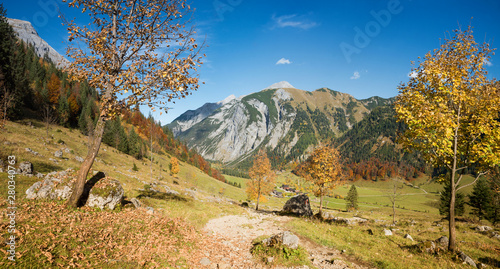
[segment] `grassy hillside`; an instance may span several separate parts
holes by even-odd
[[[129,204],[114,211],[85,208],[67,210],[62,201],[27,201],[24,197],[25,190],[39,179],[35,177],[16,175],[18,247],[18,268],[28,268],[36,261],[43,268],[76,266],[99,268],[175,267],[192,268],[199,265],[193,263],[200,250],[208,244],[200,230],[210,219],[229,214],[241,214],[245,211],[237,204],[246,200],[245,187],[246,179],[226,175],[227,180],[241,184],[241,189],[213,179],[200,170],[182,162],[179,176],[173,177],[165,169],[170,159],[170,155],[155,155],[152,167],[152,178],[150,163],[145,159],[139,161],[104,144],[94,166],[94,171],[103,171],[107,176],[118,179],[124,187],[126,199],[137,198],[146,206],[153,206],[155,214],[151,215],[144,210],[134,210]],[[404,186],[405,198],[397,203],[395,235],[390,237],[382,236],[382,230],[391,227],[392,209],[386,196],[392,185],[391,181],[356,181],[360,198],[360,209],[356,212],[345,212],[345,200],[328,196],[325,203],[327,211],[336,216],[345,217],[361,216],[369,220],[366,224],[351,226],[324,223],[297,218],[287,224],[288,229],[320,244],[343,250],[349,259],[379,268],[467,268],[448,254],[432,255],[419,252],[411,248],[419,241],[432,240],[447,234],[447,222],[440,217],[435,206],[441,186],[422,177],[410,182],[420,188]],[[15,155],[18,163],[26,160],[33,162],[35,171],[43,173],[70,168],[78,169],[80,163],[75,160],[75,156],[85,156],[87,139],[77,131],[55,126],[51,128],[47,139],[40,122],[23,122],[9,122],[0,138],[2,159],[9,155]],[[465,221],[458,224],[459,248],[475,259],[491,265],[499,264],[498,239],[488,237],[473,230],[478,224]],[[287,199],[271,197],[261,206],[265,210],[280,210]],[[300,179],[288,171],[279,173],[277,186]],[[350,185],[344,185],[334,191],[337,197],[346,195]],[[2,213],[6,212],[6,194],[0,197]],[[57,150],[67,148],[61,159],[52,155]],[[318,210],[318,198],[311,197],[313,212]],[[406,233],[410,233],[416,242],[401,238]],[[7,194],[7,184],[1,184],[0,193]],[[5,232],[8,222],[4,217],[0,225]],[[28,147],[42,155],[36,156],[26,151]],[[164,194],[165,187],[180,194]],[[0,262],[0,267],[9,266],[5,259]],[[134,162],[138,168],[137,173],[132,170]],[[7,173],[0,173],[1,178],[6,178]],[[374,235],[369,235],[367,229],[374,231]],[[150,188],[160,190],[154,193]]]
[[[244,191],[214,179],[195,167],[182,163],[179,175],[175,177],[171,176],[166,169],[170,160],[170,155],[155,155],[152,167],[153,177],[151,177],[150,163],[147,159],[138,160],[104,144],[103,144],[92,171],[102,171],[109,177],[119,180],[125,191],[125,199],[138,198],[144,205],[153,207],[156,213],[153,218],[144,211],[131,209],[129,204],[112,212],[86,208],[71,210],[66,209],[61,201],[29,201],[25,199],[25,191],[39,178],[16,175],[16,186],[18,253],[17,268],[27,268],[34,263],[44,264],[41,268],[65,267],[72,265],[97,268],[136,268],[144,265],[148,268],[157,263],[160,267],[179,266],[186,268],[194,266],[186,258],[194,254],[203,238],[196,233],[209,219],[226,214],[240,214],[242,209],[226,202],[227,196],[237,201],[244,198]],[[41,123],[34,121],[8,122],[0,137],[1,148],[0,157],[5,162],[7,156],[16,156],[16,162],[29,161],[33,163],[35,172],[45,173],[71,168],[78,169],[80,163],[75,160],[75,156],[85,156],[87,138],[78,131],[56,126],[51,127],[48,139]],[[164,250],[153,255],[137,248],[140,241],[139,248],[147,248],[153,238],[152,242]],[[3,214],[6,213],[7,184],[2,184],[0,202]],[[148,191],[153,186],[163,193],[165,187],[178,192],[178,195],[169,195]],[[3,234],[7,236],[7,219],[3,218],[0,224]],[[63,158],[54,158],[54,152],[63,148]],[[0,267],[7,266],[7,260],[3,259],[0,263]],[[36,155],[26,151],[26,147],[40,154]],[[217,193],[223,188],[225,197]],[[135,163],[138,168],[136,173],[132,169]],[[7,173],[0,173],[1,178],[6,178]],[[136,253],[132,255],[125,255],[135,249]],[[103,241],[89,239],[104,237]]]

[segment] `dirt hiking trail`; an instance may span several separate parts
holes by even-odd
[[[210,220],[205,226],[203,230],[206,236],[205,241],[199,256],[194,259],[195,265],[201,268],[285,268],[260,263],[253,258],[250,252],[253,240],[261,236],[270,236],[286,230],[285,225],[293,217],[283,216],[279,216],[271,213],[257,212],[248,208],[244,215],[230,215]],[[346,262],[346,257],[343,257],[340,251],[318,245],[304,238],[300,238],[300,245],[308,251],[310,260],[316,268],[334,269],[355,268],[368,268],[351,262]],[[307,266],[290,267],[293,268],[311,268]]]

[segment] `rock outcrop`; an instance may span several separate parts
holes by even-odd
[[[101,209],[108,208],[112,210],[122,201],[123,197],[124,191],[120,183],[116,180],[108,178],[101,172],[99,172],[86,182],[81,202],[82,205],[86,205],[92,207],[97,207]],[[64,200],[68,199],[71,195],[73,191],[73,186],[76,180],[76,174],[74,170],[68,169],[69,170],[58,172],[52,172],[46,175],[44,179],[35,183],[26,191],[26,199],[41,199]]]
[[[26,191],[27,199],[53,199],[64,200],[69,198],[72,192],[72,186],[74,182],[74,170],[68,169],[69,170],[58,172],[52,172],[46,175],[44,179],[35,183]]]

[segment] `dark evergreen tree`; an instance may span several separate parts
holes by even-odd
[[[142,158],[141,149],[142,145],[141,144],[141,139],[135,131],[133,127],[132,127],[129,133],[128,139],[129,145],[129,154],[133,156],[137,159],[141,159]]]
[[[3,76],[2,80],[7,84],[6,87],[10,87],[13,79],[9,76],[11,67],[13,51],[13,45],[15,38],[14,32],[12,28],[8,23],[6,16],[6,11],[3,7],[3,3],[0,3],[0,64],[0,71]]]
[[[58,112],[59,124],[63,126],[68,127],[69,125],[70,115],[70,111],[68,101],[65,94],[64,94],[60,96],[58,104]]]
[[[488,218],[490,216],[491,208],[491,194],[490,187],[486,179],[482,179],[478,180],[474,186],[472,193],[468,196],[469,200],[468,204],[473,208],[472,211],[475,216],[480,220],[484,218]]]
[[[357,210],[358,208],[358,194],[355,185],[352,185],[345,199],[346,201],[346,210],[348,211]]]
[[[444,188],[440,195],[440,199],[439,208],[440,215],[442,215],[449,219],[449,207],[451,196],[451,186],[447,183],[445,183]],[[455,215],[458,216],[462,216],[465,210],[465,197],[463,193],[456,192],[455,205]]]

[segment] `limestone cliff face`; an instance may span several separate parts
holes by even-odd
[[[236,163],[253,155],[258,149],[263,148],[270,150],[281,156],[287,161],[305,157],[314,146],[321,142],[329,141],[344,132],[370,112],[371,108],[376,106],[370,102],[370,109],[350,95],[326,89],[321,89],[311,92],[296,89],[287,82],[281,82],[272,85],[262,91],[238,98],[232,98],[215,104],[207,104],[197,110],[186,112],[169,125],[176,136],[198,151],[204,158],[229,163]],[[383,104],[385,99],[380,98],[378,103]]]
[[[8,22],[13,28],[17,36],[26,43],[31,44],[34,46],[35,51],[39,57],[44,57],[45,54],[48,54],[48,57],[59,67],[63,66],[68,63],[68,60],[66,59],[55,50],[45,41],[40,37],[29,21],[25,21],[16,19],[12,19],[8,18]]]

